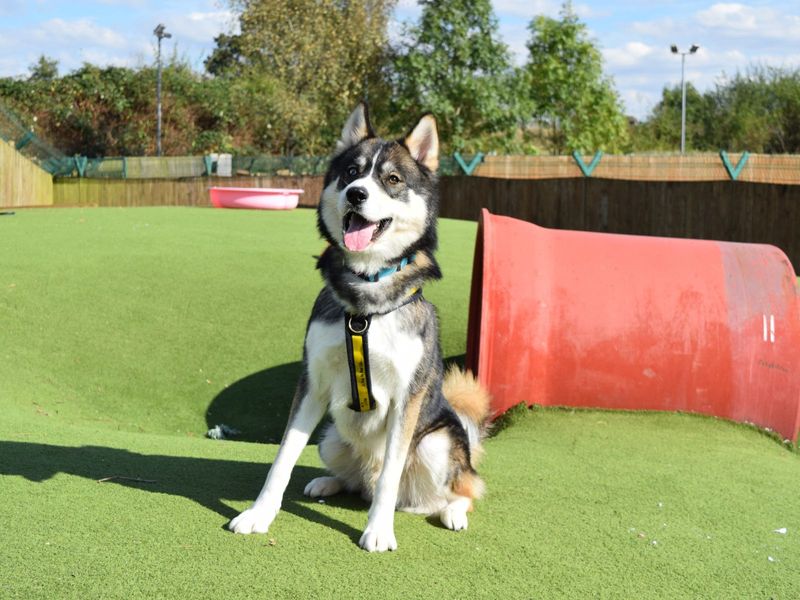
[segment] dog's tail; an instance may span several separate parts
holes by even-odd
[[[456,412],[467,432],[470,445],[471,466],[476,467],[483,453],[481,442],[488,432],[489,424],[488,420],[490,409],[490,396],[487,390],[483,388],[470,371],[462,371],[459,367],[452,366],[446,373],[443,383],[443,394],[447,400]]]

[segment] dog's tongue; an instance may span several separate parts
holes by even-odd
[[[362,251],[370,244],[374,233],[378,225],[377,223],[370,222],[357,214],[352,215],[348,228],[344,233],[344,243],[347,248],[352,251]]]

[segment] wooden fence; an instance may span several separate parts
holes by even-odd
[[[210,206],[208,188],[213,186],[230,187],[262,187],[303,189],[305,193],[300,196],[300,206],[316,207],[322,188],[322,177],[316,176],[299,177],[205,177],[178,179],[85,179],[73,178],[56,180],[54,187],[53,204],[57,206],[126,206],[130,207],[159,205],[170,206]]]
[[[557,179],[507,179],[459,176],[441,178],[441,216],[475,221],[484,207],[495,213],[527,220],[546,227],[592,231],[764,243],[771,243],[784,250],[796,266],[800,268],[800,186],[732,181],[641,181],[577,177]],[[209,206],[207,187],[215,185],[228,186],[302,188],[301,206],[316,207],[322,188],[322,176],[290,177],[201,178],[176,180],[107,180],[73,179],[57,180],[54,186],[54,204],[60,206],[129,206],[162,205]]]
[[[14,149],[14,146],[0,139],[0,207],[45,206],[52,204],[53,192],[53,181],[51,175],[39,167],[29,159]]]
[[[732,179],[720,152],[683,155],[652,154],[616,155],[601,155],[590,175],[595,178],[646,181],[727,181]],[[585,176],[573,156],[509,156],[486,156],[472,174],[476,176],[511,179],[581,178]],[[800,184],[800,155],[741,154],[726,155],[730,166],[734,169],[741,163],[741,169],[736,175],[735,180],[744,182]],[[589,166],[595,156],[585,155],[580,157],[585,166]]]
[[[511,216],[553,228],[604,232],[773,244],[781,248],[800,269],[800,186],[729,181],[676,182],[656,181],[638,181],[586,178],[526,180],[462,177],[443,178],[441,186],[441,216],[475,221],[484,207],[496,214]]]

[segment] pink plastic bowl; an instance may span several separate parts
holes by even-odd
[[[302,189],[251,188],[236,187],[209,187],[211,204],[218,208],[268,209],[273,210],[289,210],[298,207],[299,194],[304,193]]]

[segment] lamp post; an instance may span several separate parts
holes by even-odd
[[[692,54],[696,53],[700,46],[693,44],[688,51],[684,52],[679,51],[677,45],[673,44],[670,51],[674,54],[680,54],[682,59],[681,68],[681,81],[682,97],[681,120],[681,154],[685,153],[686,112],[686,96],[685,79],[684,75],[685,71],[685,58],[687,54]]]
[[[166,33],[164,24],[160,24],[153,30],[158,40],[157,61],[157,129],[156,142],[157,156],[162,156],[161,139],[162,114],[161,103],[162,72],[161,51],[161,43],[164,38],[168,39],[172,37],[171,33]]]

